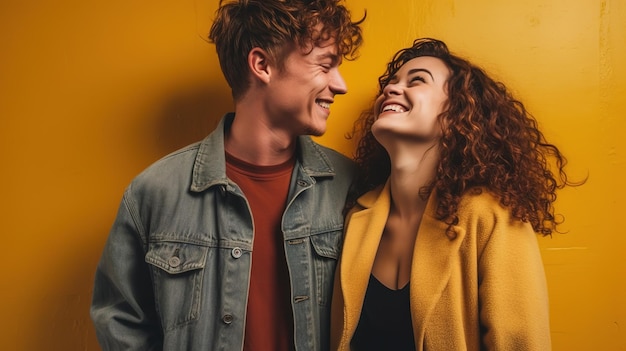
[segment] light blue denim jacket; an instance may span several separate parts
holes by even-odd
[[[177,151],[156,162],[134,179],[126,190],[96,272],[91,314],[103,350],[241,350],[243,345],[254,231],[248,203],[238,186],[226,177],[224,151],[224,129],[229,127],[234,115],[228,114],[205,140]],[[291,283],[291,301],[294,318],[294,339],[297,350],[325,350],[329,348],[330,301],[335,267],[342,241],[343,221],[342,210],[354,170],[352,162],[341,154],[315,143],[308,137],[299,137],[297,162],[292,177],[287,204],[282,221],[284,246]]]

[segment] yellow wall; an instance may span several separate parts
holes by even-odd
[[[125,185],[142,169],[166,153],[201,138],[213,128],[219,115],[231,109],[229,92],[220,73],[213,46],[204,41],[218,1],[111,0],[107,1],[47,0],[9,0],[0,2],[0,171],[2,235],[0,261],[0,341],[4,350],[98,350],[88,313],[93,272]],[[570,173],[576,180],[589,175],[587,185],[561,193],[557,209],[566,216],[565,234],[540,239],[550,290],[554,350],[626,350],[625,261],[626,233],[618,223],[626,190],[620,180],[626,170],[625,124],[626,104],[626,4],[619,0],[533,0],[504,2],[497,0],[349,0],[355,16],[368,11],[362,57],[342,67],[350,93],[337,99],[329,124],[330,130],[320,141],[349,155],[353,145],[343,138],[357,115],[370,102],[377,78],[391,54],[420,35],[444,39],[455,52],[466,55],[505,81],[536,116],[550,139],[561,146],[570,160]]]

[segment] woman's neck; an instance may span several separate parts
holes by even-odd
[[[434,179],[436,175],[436,169],[439,159],[438,147],[435,143],[434,145],[423,145],[411,147],[398,147],[389,152],[391,163],[390,182],[392,202],[392,209],[401,217],[411,217],[417,215],[421,218],[426,205],[427,199],[420,197],[420,189],[425,186],[429,185]]]

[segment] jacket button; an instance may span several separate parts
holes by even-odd
[[[231,324],[233,320],[233,316],[229,314],[225,314],[224,316],[223,314],[222,321],[226,324]]]
[[[174,257],[169,258],[168,263],[172,268],[178,267],[180,264],[180,258],[176,256],[172,256]]]
[[[308,183],[306,181],[302,180],[298,180],[297,182],[299,186],[304,187],[308,186]]]
[[[231,254],[233,258],[237,258],[236,259],[241,257],[243,252],[242,253],[242,249],[238,247],[236,247],[232,249]]]

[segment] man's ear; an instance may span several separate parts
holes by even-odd
[[[258,79],[267,84],[270,80],[271,73],[270,60],[269,56],[267,52],[261,48],[255,47],[249,52],[248,57],[248,63],[251,74]]]

